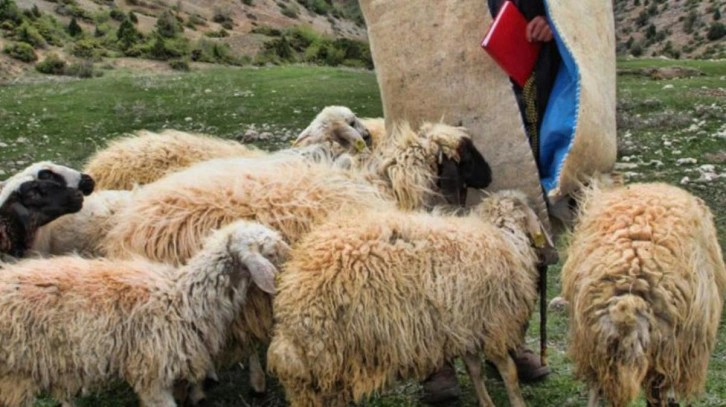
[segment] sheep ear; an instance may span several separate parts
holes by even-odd
[[[351,126],[347,125],[336,126],[333,132],[333,136],[336,142],[345,147],[353,147],[355,151],[359,153],[367,150],[367,145],[361,134]]]
[[[253,282],[263,291],[272,295],[275,295],[275,277],[278,272],[277,268],[267,259],[259,253],[252,253],[245,260],[245,264],[249,271]]]
[[[527,231],[531,237],[536,248],[542,249],[548,246],[554,248],[554,244],[551,238],[536,214],[527,206],[526,213]]]
[[[440,156],[439,161],[439,177],[438,182],[440,191],[449,205],[463,205],[461,198],[461,191],[464,187],[464,183],[461,179],[460,174],[459,167],[457,163],[445,156]]]
[[[311,128],[310,126],[309,126],[299,134],[297,138],[293,141],[292,146],[296,146],[301,145],[300,143],[304,140],[310,137],[312,133]]]

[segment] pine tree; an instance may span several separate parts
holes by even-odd
[[[67,28],[68,33],[73,37],[76,37],[83,33],[83,30],[77,22],[75,17],[73,17],[70,22]]]

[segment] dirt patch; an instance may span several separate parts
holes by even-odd
[[[676,67],[643,68],[641,69],[620,69],[617,71],[618,75],[625,75],[642,76],[657,80],[664,80],[680,78],[688,78],[696,76],[705,76],[705,73],[697,69],[676,66]]]
[[[704,158],[709,161],[715,163],[719,164],[722,163],[726,163],[726,150],[722,150],[715,153],[708,153],[704,154]]]

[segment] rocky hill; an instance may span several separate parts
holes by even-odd
[[[173,66],[186,68],[186,61],[221,63],[258,63],[298,61],[339,64],[367,65],[365,51],[362,46],[349,42],[330,44],[333,40],[346,40],[363,43],[367,40],[364,21],[356,0],[24,0],[0,0],[0,50],[0,81],[34,68],[33,64],[52,54],[69,63],[78,60],[106,60],[107,64],[130,63],[137,65],[149,60],[172,61]],[[618,54],[640,57],[663,56],[673,58],[726,58],[726,15],[726,0],[614,0]],[[133,19],[133,27],[122,37],[118,32],[126,19]],[[21,15],[17,20],[7,19],[14,6]],[[18,41],[29,43],[34,50],[15,48]],[[162,40],[154,39],[161,30],[171,31]],[[70,33],[72,20],[76,22],[79,33]],[[169,68],[165,62],[157,65]]]
[[[645,56],[664,56],[672,58],[700,58],[713,59],[726,58],[726,17],[721,15],[726,12],[726,1],[722,0],[615,0],[614,3],[618,52],[622,55]]]

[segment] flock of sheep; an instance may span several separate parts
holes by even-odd
[[[266,379],[259,352],[265,348],[267,371],[280,379],[291,406],[342,406],[362,399],[402,378],[423,379],[448,361],[462,358],[481,406],[493,406],[481,374],[481,354],[501,372],[511,406],[525,406],[511,352],[523,343],[527,324],[538,297],[538,266],[551,240],[523,193],[514,190],[490,193],[473,207],[463,209],[467,188],[485,189],[495,176],[464,128],[429,122],[416,130],[401,122],[387,134],[382,119],[359,119],[347,107],[325,107],[289,149],[270,152],[209,136],[172,131],[144,132],[115,140],[91,157],[82,172],[48,162],[34,164],[0,184],[0,298],[0,407],[30,406],[43,390],[68,407],[74,398],[120,378],[130,384],[144,406],[196,405],[205,398],[203,382],[227,364],[248,360],[251,388],[263,393]],[[703,390],[726,290],[726,271],[711,212],[703,201],[678,188],[663,184],[624,184],[596,176],[578,194],[578,217],[565,251],[561,292],[570,311],[570,351],[579,377],[589,385],[591,407],[602,398],[614,406],[627,406],[644,388],[649,405],[665,406],[671,397],[687,402]]]

